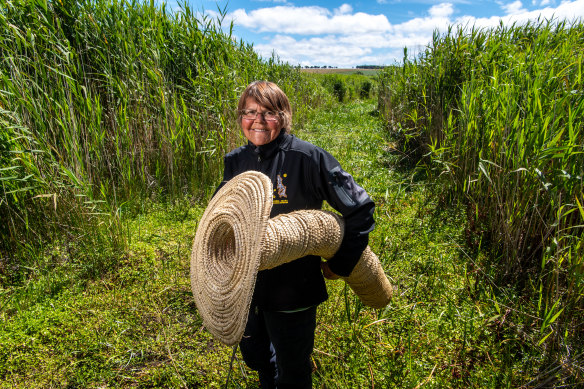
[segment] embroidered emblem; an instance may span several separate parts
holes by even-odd
[[[277,193],[280,198],[287,198],[286,190],[286,186],[283,185],[283,181],[281,176],[279,175],[277,175]],[[283,176],[286,177],[286,175]]]

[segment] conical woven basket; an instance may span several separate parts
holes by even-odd
[[[334,213],[317,210],[296,211],[269,219],[272,203],[272,184],[269,178],[260,172],[248,171],[233,178],[220,189],[210,202],[199,223],[193,245],[191,260],[191,285],[196,304],[205,326],[214,336],[227,345],[238,344],[243,334],[258,271],[275,267],[307,255],[316,255],[327,259],[334,255],[342,242],[344,227],[343,219]],[[392,295],[392,288],[376,255],[367,247],[349,277],[342,277],[366,306],[381,308],[388,304]]]

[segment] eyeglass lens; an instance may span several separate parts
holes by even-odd
[[[254,120],[256,119],[258,115],[262,115],[265,120],[268,121],[274,121],[278,119],[278,117],[277,113],[271,111],[263,112],[258,112],[254,110],[249,110],[247,111],[243,111],[242,115],[244,119]]]

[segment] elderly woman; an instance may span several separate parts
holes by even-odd
[[[262,388],[311,388],[312,356],[316,323],[316,307],[328,298],[323,276],[330,279],[349,275],[368,243],[368,234],[374,227],[374,204],[367,194],[329,153],[320,148],[289,134],[292,118],[290,102],[285,94],[276,84],[265,81],[255,81],[249,85],[241,95],[238,106],[239,114],[238,122],[249,144],[238,148],[225,155],[223,184],[240,173],[250,170],[260,171],[271,178],[273,185],[273,206],[270,217],[303,209],[320,209],[325,200],[345,218],[345,235],[337,254],[326,262],[315,256],[307,256],[269,270],[259,271],[244,336],[240,343],[241,353],[247,365],[259,373]]]

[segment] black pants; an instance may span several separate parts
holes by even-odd
[[[303,311],[291,313],[264,311],[252,305],[249,315],[244,335],[240,343],[240,349],[244,360],[251,369],[258,371],[262,388],[266,389],[271,388],[283,389],[288,388],[312,388],[312,383],[311,379],[312,365],[310,357],[313,350],[316,324],[316,306]]]

